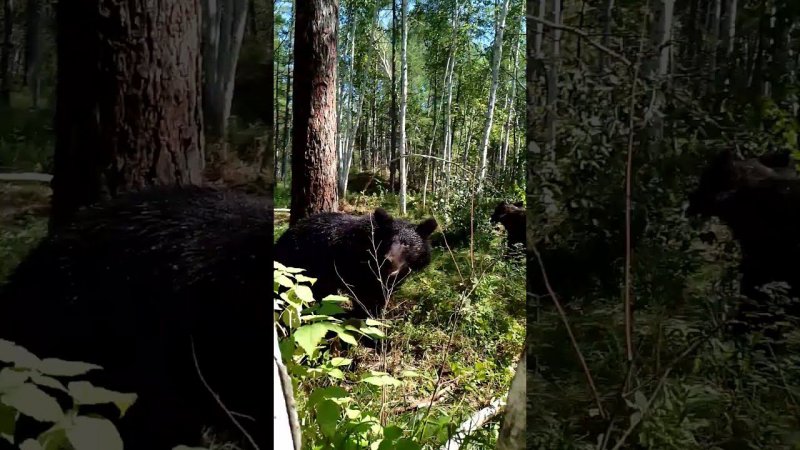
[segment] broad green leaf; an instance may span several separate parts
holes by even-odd
[[[299,327],[293,335],[295,342],[305,351],[307,355],[312,355],[318,344],[329,330],[331,326],[318,322]]]
[[[54,423],[59,421],[64,417],[64,413],[55,399],[41,390],[33,384],[27,383],[0,396],[0,402],[13,408],[23,414],[41,422],[50,422]]]
[[[346,331],[347,327],[343,327],[337,324],[330,325],[330,329],[335,332],[341,340],[353,346],[357,345],[357,339],[351,334]]]
[[[315,312],[320,315],[331,316],[343,313],[344,309],[340,307],[337,303],[325,300],[321,303],[319,307]]]
[[[93,364],[81,362],[67,361],[55,358],[44,358],[37,368],[42,374],[55,376],[72,377],[85,374],[92,370],[101,369],[103,368],[101,366]]]
[[[79,416],[74,419],[74,423],[66,429],[67,438],[74,448],[74,450],[123,450],[123,443],[119,433],[111,421],[106,419],[82,416]]]
[[[301,273],[306,271],[306,269],[296,268],[289,267],[285,267],[282,269],[286,272],[293,274]]]
[[[26,382],[32,373],[27,370],[17,370],[7,367],[0,370],[0,393],[7,392],[20,386]]]
[[[325,437],[331,438],[335,435],[337,426],[340,420],[341,414],[341,406],[330,400],[323,400],[316,406],[316,414],[317,424]]]
[[[313,294],[309,286],[302,285],[297,285],[294,289],[295,293],[299,299],[306,303],[313,303],[314,301]]]
[[[275,279],[275,282],[281,286],[288,288],[294,287],[294,283],[289,278],[284,275],[280,274],[282,275],[278,275]]]
[[[19,368],[35,368],[40,363],[40,359],[28,350],[7,340],[0,339],[0,361],[13,364]]]
[[[343,380],[344,378],[344,374],[340,369],[336,368],[327,371],[327,374],[331,377],[336,379]]]
[[[347,297],[339,295],[332,294],[327,296],[322,299],[324,301],[335,302],[340,303],[350,301]]]
[[[415,371],[409,370],[403,370],[400,375],[403,378],[411,378],[418,377],[422,376],[422,375]]]
[[[297,282],[300,283],[305,283],[305,282],[309,283],[313,285],[317,280],[317,278],[310,277],[300,274],[299,274],[295,276]]]
[[[90,383],[85,381],[80,381],[76,382],[70,382],[67,386],[70,395],[78,405],[88,405],[112,403],[120,410],[120,417],[124,416],[126,412],[136,401],[138,395],[131,393],[121,393],[94,386]]]
[[[388,375],[380,375],[376,376],[369,376],[362,379],[361,381],[377,386],[387,386],[385,385],[401,386],[402,382]]]
[[[330,360],[330,364],[337,367],[339,366],[348,365],[352,363],[352,359],[348,358],[339,357],[335,357]]]
[[[316,389],[310,394],[308,402],[308,407],[312,407],[321,401],[330,399],[339,398],[345,398],[349,397],[349,393],[341,387],[335,386],[330,386],[332,387],[318,388]]]
[[[20,450],[43,450],[43,448],[39,442],[33,439],[27,439],[21,444],[20,445]]]
[[[369,326],[378,326],[389,327],[392,325],[385,323],[372,319],[368,318],[365,320],[365,324]]]
[[[385,427],[383,431],[384,439],[392,441],[402,436],[403,432],[400,427],[393,425]]]

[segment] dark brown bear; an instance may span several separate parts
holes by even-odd
[[[524,248],[526,241],[526,211],[521,201],[511,205],[506,200],[497,205],[490,219],[491,224],[501,223],[507,232],[507,243],[509,248],[513,248],[516,244],[521,244]]]
[[[242,448],[252,448],[216,401],[214,393],[228,409],[251,418],[239,420],[261,449],[270,448],[270,365],[272,274],[273,219],[270,202],[238,193],[205,188],[158,188],[132,194],[80,211],[64,229],[44,239],[18,267],[0,293],[0,338],[18,343],[39,356],[95,363],[104,369],[88,373],[88,382],[111,390],[136,393],[139,397],[122,420],[112,413],[103,415],[116,422],[128,450],[169,450],[178,445],[201,446],[204,427],[240,443]],[[18,429],[17,439],[33,436]],[[214,394],[201,382],[195,359],[200,372]]]
[[[430,235],[437,229],[437,220],[430,218],[415,225],[403,220],[392,218],[383,208],[377,208],[374,213],[360,216],[332,212],[315,214],[302,219],[284,233],[276,242],[275,259],[286,266],[307,269],[307,276],[318,278],[312,289],[316,299],[340,292],[355,296],[355,300],[351,316],[358,318],[377,317],[381,314],[386,302],[411,274],[423,270],[431,261]]]
[[[740,244],[742,259],[739,269],[742,275],[740,288],[743,295],[756,299],[764,297],[759,288],[771,282],[786,282],[790,287],[790,296],[797,296],[800,292],[800,236],[797,231],[800,227],[800,181],[797,177],[792,158],[786,153],[772,154],[746,160],[737,160],[729,151],[718,154],[702,175],[698,188],[690,196],[690,204],[686,214],[718,217],[731,229],[733,236]]]

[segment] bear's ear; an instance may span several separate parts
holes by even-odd
[[[759,162],[770,168],[786,168],[792,165],[793,163],[790,151],[780,151],[766,154],[758,157]]]
[[[373,220],[376,228],[382,228],[391,227],[393,222],[393,218],[382,208],[378,207],[380,208],[376,208],[373,214]]]
[[[434,218],[430,218],[417,225],[416,231],[422,238],[426,239],[437,230],[438,224]]]

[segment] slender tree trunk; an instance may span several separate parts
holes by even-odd
[[[722,41],[721,50],[717,57],[720,65],[728,66],[724,69],[717,71],[716,76],[717,89],[721,91],[729,88],[731,82],[732,72],[735,66],[732,62],[735,39],[735,31],[737,12],[737,0],[726,0],[725,11],[723,18],[720,32]]]
[[[407,74],[408,70],[407,63],[407,13],[407,0],[401,0],[401,28],[402,32],[401,53],[401,71],[400,116],[399,120],[400,136],[400,144],[399,148],[400,158],[399,162],[400,176],[400,189],[399,198],[401,214],[406,215],[407,166],[406,151],[406,124],[407,102]]]
[[[0,47],[0,107],[5,107],[9,106],[10,102],[11,78],[12,74],[11,67],[11,55],[14,49],[12,40],[14,23],[13,19],[14,13],[14,0],[3,0],[3,38],[2,47]]]
[[[396,153],[397,143],[397,103],[396,72],[397,21],[396,0],[392,0],[392,50],[391,63],[392,67],[391,74],[391,87],[392,91],[391,112],[392,117],[391,128],[391,138],[389,160],[389,177],[390,191],[395,193],[395,177],[397,165],[394,161]]]
[[[265,118],[267,134],[265,137],[266,144],[264,150],[264,157],[261,162],[262,164],[261,171],[267,176],[265,180],[268,193],[267,198],[273,200],[274,186],[276,178],[275,149],[276,149],[274,137],[278,134],[275,127],[276,109],[270,107],[266,118]],[[276,86],[275,90],[269,88],[267,97],[265,100],[268,105],[277,104],[275,101],[277,89],[277,81],[275,76],[274,55],[274,2],[268,0],[266,7],[266,20],[267,36],[265,48],[267,67],[267,79]],[[248,3],[252,8],[253,0],[251,0]]]
[[[506,17],[509,9],[509,0],[504,0],[501,4],[501,9],[498,13],[499,18],[496,20],[495,39],[493,51],[492,74],[487,110],[480,150],[481,156],[481,165],[478,188],[479,192],[482,189],[487,170],[487,155],[496,99],[496,94],[499,81],[500,64],[502,59],[502,48]]]
[[[611,33],[614,27],[614,19],[613,15],[614,7],[614,0],[606,0],[604,9],[603,32],[602,43],[606,48],[610,48]],[[599,58],[601,68],[608,64],[608,56],[604,54]]]
[[[55,148],[52,208],[50,224],[51,230],[58,228],[79,208],[105,198],[152,185],[201,184],[203,154],[201,88],[200,29],[197,0],[146,1],[137,7],[124,0],[105,0],[99,3],[63,1],[57,3],[57,97],[55,117]]]
[[[27,0],[26,33],[25,80],[31,94],[32,107],[37,110],[39,106],[41,80],[42,38],[43,21],[42,6],[41,0]]]
[[[502,145],[500,153],[500,162],[501,168],[505,171],[506,168],[512,120],[515,112],[513,106],[515,102],[517,81],[518,57],[522,41],[521,36],[517,36],[512,63],[511,90],[510,96],[507,99],[505,110],[508,111],[503,131]]]
[[[336,129],[337,45],[338,11],[338,0],[309,0],[296,3],[295,40],[295,63],[293,95],[292,184],[290,227],[302,218],[314,213],[338,210],[336,175]]]
[[[547,112],[545,117],[546,143],[547,152],[550,156],[553,162],[556,160],[557,119],[556,104],[559,94],[559,86],[558,81],[560,66],[559,62],[560,58],[560,47],[561,31],[557,29],[553,29],[550,59],[546,72],[547,92]],[[551,21],[556,24],[561,24],[562,10],[562,5],[561,0],[550,0],[551,4]]]
[[[290,149],[289,147],[290,125],[292,122],[290,118],[291,112],[290,107],[292,100],[290,96],[292,91],[293,84],[292,83],[292,52],[287,52],[286,79],[286,89],[284,117],[283,152],[281,162],[281,172],[284,179],[286,179]],[[292,30],[290,26],[290,34]]]
[[[246,24],[248,5],[247,0],[201,0],[202,12],[204,84],[204,100],[203,105],[207,136],[213,140],[220,140],[225,138],[233,96],[236,68]]]

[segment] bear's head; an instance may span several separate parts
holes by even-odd
[[[375,235],[380,239],[379,254],[383,255],[384,260],[380,262],[382,275],[387,278],[391,276],[401,280],[411,272],[424,269],[431,262],[431,251],[430,238],[439,226],[434,218],[429,218],[417,224],[413,224],[403,220],[393,219],[383,208],[377,208],[372,215],[375,225]]]
[[[789,152],[776,152],[749,159],[737,159],[730,150],[725,150],[714,157],[702,174],[697,189],[689,195],[689,205],[686,211],[686,216],[697,216],[708,217],[718,214],[718,208],[721,202],[728,198],[740,188],[756,186],[766,181],[772,180],[793,179],[797,178],[795,163]]]
[[[500,223],[504,223],[506,218],[509,214],[523,212],[523,202],[517,202],[512,204],[506,201],[501,201],[496,207],[493,213],[490,218],[490,222],[493,224]]]

